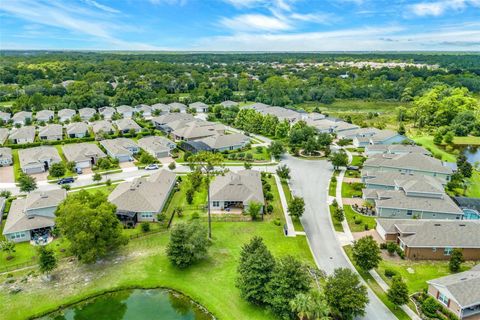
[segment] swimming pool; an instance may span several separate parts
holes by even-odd
[[[478,220],[480,219],[480,215],[476,210],[465,208],[463,208],[464,216],[463,215],[464,220]]]

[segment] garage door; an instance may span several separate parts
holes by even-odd
[[[83,161],[81,162],[77,162],[76,165],[77,168],[81,168],[82,169],[91,167],[90,166],[90,161]]]
[[[119,163],[120,162],[126,162],[130,161],[131,157],[129,156],[118,156]]]
[[[28,167],[30,168],[25,168],[24,171],[26,174],[31,174],[40,173],[44,172],[44,168],[42,167]]]

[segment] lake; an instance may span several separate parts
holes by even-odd
[[[155,319],[168,320],[211,320],[215,318],[197,304],[187,297],[178,293],[164,289],[152,289],[146,290],[137,289],[133,290],[124,290],[105,294],[94,298],[88,299],[82,302],[40,318],[39,320],[88,320],[92,319],[99,320],[151,320]]]
[[[480,162],[480,146],[476,146],[470,145],[468,146],[466,146],[463,150],[464,155],[467,157],[467,161],[473,164],[478,161]]]

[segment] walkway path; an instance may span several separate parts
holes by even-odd
[[[273,176],[274,176],[279,194],[280,196],[281,203],[285,217],[287,228],[287,236],[294,237],[296,236],[296,234],[291,216],[288,213],[288,205],[285,194],[283,190],[283,189],[280,178],[279,179],[278,175],[274,174]]]

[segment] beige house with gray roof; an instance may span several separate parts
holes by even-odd
[[[211,210],[217,213],[239,212],[247,210],[250,203],[253,202],[257,202],[262,204],[262,209],[263,211],[264,197],[260,172],[253,170],[244,170],[237,172],[228,172],[222,176],[218,176],[210,183],[210,201],[209,205]]]
[[[197,141],[205,143],[206,145],[210,147],[212,151],[219,152],[241,149],[245,147],[250,141],[249,137],[243,134],[239,133],[234,133],[232,134],[221,134],[215,135],[201,139],[197,140]]]
[[[15,242],[23,242],[32,240],[40,244],[48,243],[51,238],[50,233],[55,224],[55,211],[57,207],[66,197],[66,190],[62,189],[55,190],[29,193],[26,198],[13,200],[2,234],[9,240]]]
[[[62,125],[58,124],[49,124],[47,125],[39,128],[38,135],[39,139],[42,140],[54,141],[58,141],[63,139],[63,129]]]
[[[116,111],[113,107],[106,106],[99,109],[99,113],[103,118],[103,119],[107,120],[111,120]]]
[[[2,147],[0,147],[0,167],[7,166],[9,166],[13,164],[12,148]]]
[[[138,144],[140,148],[144,150],[148,153],[156,158],[163,158],[171,156],[171,151],[176,148],[176,144],[170,140],[166,138],[158,136],[148,136],[138,140]]]
[[[41,110],[36,113],[35,118],[37,122],[48,122],[54,119],[54,111],[50,110]]]
[[[174,140],[178,141],[179,140],[186,141],[199,139],[215,135],[222,134],[225,132],[225,126],[222,124],[216,123],[200,120],[196,120],[186,123],[182,124],[179,128],[172,131],[171,134]]]
[[[233,101],[229,100],[226,101],[224,101],[219,104],[223,106],[223,107],[228,108],[238,106],[238,102]]]
[[[32,174],[44,172],[49,170],[49,168],[52,164],[61,162],[62,160],[57,150],[54,146],[39,146],[35,147],[26,149],[20,149],[18,152],[20,164],[20,167],[24,173],[28,174]]]
[[[126,105],[122,105],[116,108],[117,113],[118,113],[124,118],[128,118],[128,119],[132,118],[135,110],[130,106]]]
[[[91,126],[92,130],[95,135],[98,135],[102,133],[105,134],[112,134],[115,132],[115,128],[113,127],[112,123],[106,120],[101,120],[93,122],[92,121]]]
[[[480,318],[480,265],[477,265],[470,270],[427,281],[428,287],[428,294],[435,298],[438,302],[442,304],[452,312],[460,319],[464,319],[475,320]]]
[[[123,118],[125,119],[120,119],[115,121],[115,125],[117,126],[118,130],[124,134],[129,133],[131,129],[132,130],[136,133],[140,132],[142,128],[133,120],[128,118]]]
[[[133,140],[125,138],[117,138],[115,139],[103,140],[99,142],[107,152],[110,157],[117,159],[121,162],[134,161],[133,155],[139,152],[140,148]]]
[[[0,128],[0,145],[2,145],[6,142],[9,135],[9,130],[6,128]]]
[[[11,114],[8,112],[6,112],[0,111],[0,123],[1,125],[2,121],[5,123],[7,123],[11,118]]]
[[[427,156],[431,156],[431,152],[420,146],[414,145],[394,144],[389,145],[369,145],[365,146],[364,152],[366,156],[370,156],[376,154],[394,154],[419,153]]]
[[[157,221],[157,215],[162,211],[169,196],[176,182],[176,173],[163,169],[148,177],[137,178],[131,182],[125,182],[118,185],[113,192],[109,195],[108,200],[117,207],[117,215],[121,221],[127,224],[134,225],[140,221]]]
[[[81,143],[77,144],[69,144],[62,147],[64,155],[67,161],[75,163],[75,167],[80,169],[89,168],[97,163],[98,159],[103,158],[107,156],[95,143]]]
[[[22,111],[15,113],[12,118],[13,124],[15,125],[19,124],[20,125],[25,125],[28,120],[32,120],[32,112]]]
[[[80,109],[79,110],[79,114],[80,118],[84,121],[88,121],[96,114],[96,110],[92,108],[82,108]]]
[[[170,107],[170,112],[175,112],[186,113],[187,107],[185,104],[177,102],[174,102],[167,105]]]
[[[18,128],[13,128],[10,133],[9,138],[10,142],[14,144],[22,144],[33,143],[35,139],[35,127],[33,126],[26,126]]]
[[[73,122],[75,123],[71,123],[66,126],[66,133],[68,138],[83,138],[89,135],[88,129],[88,125],[86,123],[82,122]]]
[[[202,102],[196,102],[189,104],[189,108],[193,110],[195,110],[196,113],[204,113],[208,112],[208,105]]]
[[[75,116],[76,112],[75,110],[66,108],[66,109],[59,110],[57,114],[60,122],[64,122],[69,121]]]

